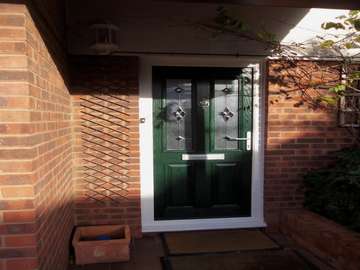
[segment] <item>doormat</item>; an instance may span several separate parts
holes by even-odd
[[[292,251],[288,250],[272,250],[270,251],[255,251],[234,253],[216,254],[197,255],[177,256],[171,256],[164,259],[165,270],[242,270],[315,270],[315,268],[307,263]]]
[[[200,253],[219,253],[250,250],[258,250],[275,249],[280,248],[278,245],[263,233],[257,230],[223,230],[219,231],[205,231],[183,232],[164,233],[164,239],[169,255],[199,254]]]

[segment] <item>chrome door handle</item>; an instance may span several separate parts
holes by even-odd
[[[233,137],[229,136],[225,136],[225,140],[226,139],[230,141],[246,141],[246,150],[251,150],[251,133],[249,130],[246,134],[246,137],[240,138]]]
[[[246,138],[238,138],[229,136],[225,136],[225,140],[226,139],[230,141],[245,141],[248,139]]]

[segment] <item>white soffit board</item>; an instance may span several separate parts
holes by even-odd
[[[336,17],[348,14],[349,10],[332,9],[328,9],[312,8],[289,32],[281,41],[284,44],[292,43],[293,42],[302,43],[307,42],[313,40],[318,36],[326,36],[326,34],[338,34],[342,32],[338,31],[326,31],[320,27],[322,23],[330,21],[334,21]]]

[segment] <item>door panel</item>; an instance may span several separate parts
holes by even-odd
[[[239,185],[239,181],[237,173],[239,169],[238,167],[238,163],[232,162],[234,163],[217,163],[213,164],[212,190],[213,196],[213,201],[214,205],[219,205],[234,204],[234,202],[238,201],[239,196],[240,192]]]
[[[194,202],[194,197],[193,199],[194,192],[192,183],[193,183],[192,179],[194,179],[194,172],[192,164],[169,164],[167,168],[166,176],[165,178],[167,190],[166,194],[168,204],[173,207],[178,206],[176,207],[183,206],[192,206]]]
[[[237,68],[193,68],[171,67],[153,67],[154,126],[154,158],[155,178],[154,183],[155,213],[155,219],[160,220],[198,218],[216,218],[250,216],[251,200],[251,150],[249,140],[245,139],[247,133],[251,132],[252,126],[252,70]],[[225,160],[182,160],[183,154],[194,154],[206,157],[206,154],[223,154]]]

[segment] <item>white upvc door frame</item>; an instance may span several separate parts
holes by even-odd
[[[242,228],[266,227],[263,209],[264,201],[263,197],[264,175],[264,145],[265,123],[265,58],[256,58],[213,56],[160,56],[139,56],[140,60],[139,97],[139,115],[142,120],[140,124],[140,172],[141,194],[141,219],[143,232],[153,232],[176,231]],[[217,67],[250,67],[254,69],[254,107],[253,111],[252,176],[251,217],[227,218],[194,219],[178,220],[163,220],[159,221],[154,219],[154,182],[153,115],[152,80],[152,66]]]

